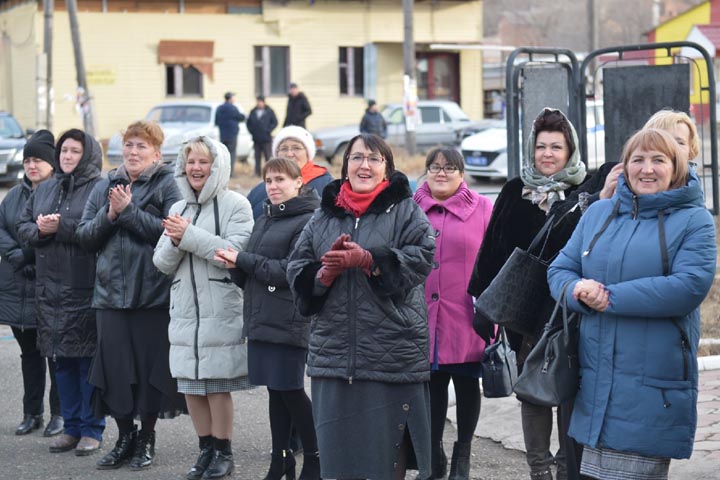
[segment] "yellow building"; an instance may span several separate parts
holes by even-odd
[[[308,129],[358,122],[370,97],[382,104],[403,100],[403,17],[401,0],[227,0],[171,0],[149,1],[115,0],[78,0],[80,33],[90,93],[94,101],[98,137],[107,138],[131,122],[145,115],[153,104],[178,98],[193,98],[222,101],[224,91],[236,91],[238,102],[249,111],[257,94],[263,94],[283,122],[289,82],[297,82],[312,104],[313,114],[308,120]],[[469,50],[456,53],[430,51],[430,43],[480,43],[482,39],[482,0],[442,0],[415,2],[414,27],[418,73],[419,97],[456,99],[472,118],[482,118],[483,99],[481,53]],[[0,109],[11,111],[26,128],[44,126],[43,1],[0,0]],[[76,105],[76,72],[67,11],[63,0],[56,0],[53,26],[52,67],[54,98],[53,131],[83,126]]]

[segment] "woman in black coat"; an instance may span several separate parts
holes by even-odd
[[[55,177],[39,185],[30,197],[18,224],[18,234],[25,244],[36,249],[36,308],[38,323],[38,344],[41,354],[52,359],[56,366],[56,376],[65,426],[65,432],[51,444],[50,451],[55,453],[75,449],[76,455],[88,455],[100,447],[105,424],[104,418],[94,418],[90,406],[91,386],[87,379],[97,340],[94,310],[91,306],[95,276],[95,255],[81,247],[76,232],[87,200],[95,184],[99,181],[102,164],[102,151],[98,141],[80,130],[72,129],[60,136],[56,146],[55,157],[58,168]]]
[[[46,380],[46,362],[37,347],[37,324],[35,310],[35,249],[21,247],[16,224],[33,190],[41,183],[51,177],[54,171],[54,138],[51,132],[39,129],[25,144],[23,152],[23,166],[25,174],[21,183],[10,190],[0,205],[0,300],[0,324],[9,324],[21,350],[21,367],[23,379],[23,419],[15,431],[15,435],[24,435],[43,426],[43,402]],[[49,437],[63,432],[63,423],[55,379],[54,362],[47,361],[51,380],[50,399],[51,419],[44,431],[44,436]]]
[[[268,196],[263,205],[264,213],[256,222],[246,251],[219,250],[216,258],[226,263],[235,282],[245,290],[244,305],[244,337],[248,338],[248,363],[250,384],[266,385],[269,393],[269,408],[272,439],[272,461],[266,480],[280,479],[283,475],[294,479],[296,461],[287,449],[292,423],[299,430],[305,452],[301,480],[320,479],[319,459],[311,403],[304,389],[304,378],[309,330],[309,319],[299,314],[294,306],[286,275],[288,258],[301,232],[320,202],[315,190],[303,186],[300,169],[294,161],[283,158],[273,158],[263,167],[263,176]]]

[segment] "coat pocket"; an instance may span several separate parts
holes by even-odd
[[[648,401],[639,401],[648,414],[648,418],[657,418],[659,423],[670,425],[689,425],[691,421],[692,413],[694,409],[694,403],[692,399],[692,382],[689,380],[666,380],[645,376],[643,379],[643,386],[650,387],[648,390],[649,398],[642,399]]]

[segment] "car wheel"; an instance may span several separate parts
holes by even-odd
[[[348,141],[340,144],[334,153],[331,158],[328,159],[329,163],[339,165],[337,164],[342,164],[343,156],[348,145]]]

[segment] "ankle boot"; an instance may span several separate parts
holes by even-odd
[[[199,438],[199,443],[200,453],[193,467],[187,472],[186,477],[187,480],[195,480],[200,479],[209,466],[214,456],[214,450],[213,443],[214,437],[211,435],[197,437]]]
[[[64,420],[62,416],[58,415],[51,415],[51,418],[46,427],[43,434],[44,437],[51,437],[63,433],[64,429]]]
[[[124,434],[120,434],[114,448],[108,453],[96,462],[96,468],[101,470],[108,469],[117,469],[128,459],[134,454],[137,435],[137,427],[135,427],[132,432]]]
[[[453,449],[450,472],[448,480],[469,480],[470,470],[470,464],[471,442],[455,442]]]
[[[313,453],[306,453],[302,456],[304,457],[302,469],[298,480],[320,480],[320,471],[319,452],[315,452]]]
[[[155,451],[155,431],[149,432],[142,430],[138,434],[134,453],[129,465],[131,469],[136,470],[144,469],[150,467],[154,461]]]
[[[25,414],[21,423],[17,427],[15,431],[15,435],[23,435],[28,434],[32,431],[40,428],[44,425],[43,415],[31,415]]]
[[[531,472],[530,475],[530,479],[533,480],[553,480],[553,476],[551,471],[552,470],[548,469],[547,470],[535,472]]]
[[[287,450],[282,450],[279,452],[273,452],[271,456],[271,463],[269,471],[263,480],[279,480],[284,476],[286,480],[295,480],[295,472],[296,462],[294,456]]]
[[[204,479],[216,479],[224,477],[231,474],[234,469],[234,462],[231,445],[231,440],[213,438],[214,449],[212,461],[203,474],[201,478]]]

